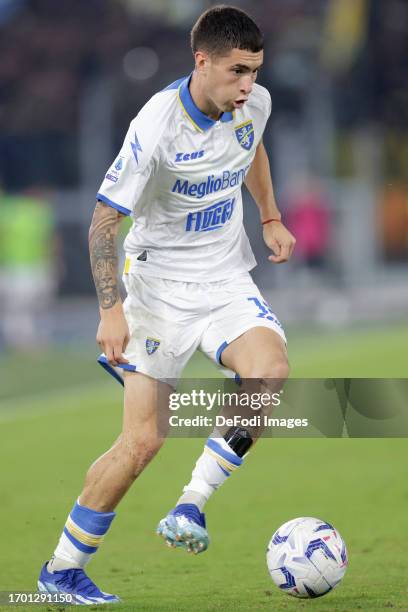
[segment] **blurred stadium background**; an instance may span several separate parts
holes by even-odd
[[[0,407],[2,484],[2,562],[0,566],[0,589],[34,589],[38,567],[54,547],[58,533],[90,462],[106,449],[120,429],[121,392],[95,363],[98,311],[88,260],[87,235],[99,183],[119,148],[130,120],[153,93],[193,69],[187,34],[196,17],[213,3],[197,0],[0,0]],[[245,193],[246,227],[260,266],[253,273],[287,330],[293,375],[309,377],[408,377],[408,119],[408,3],[404,0],[235,0],[234,4],[250,11],[265,33],[265,63],[258,80],[272,93],[273,111],[265,134],[279,206],[299,241],[293,261],[278,268],[267,263],[255,205]],[[185,597],[193,582],[200,609],[248,610],[273,605],[274,611],[302,605],[272,591],[263,556],[267,540],[280,523],[299,515],[324,516],[338,527],[349,546],[352,564],[344,585],[335,595],[313,602],[315,610],[406,609],[406,553],[400,527],[406,520],[406,440],[326,440],[262,440],[241,475],[220,492],[211,510],[212,549],[191,568],[190,560],[178,555],[175,563],[150,535],[190,472],[190,462],[201,450],[202,440],[171,440],[122,505],[113,535],[91,569],[106,590],[117,591],[140,610],[192,609]],[[187,368],[186,374],[195,377],[215,376],[215,370],[199,355]],[[231,524],[231,504],[241,499]],[[242,529],[251,530],[251,538],[242,539]],[[242,490],[252,491],[247,500],[242,499]]]

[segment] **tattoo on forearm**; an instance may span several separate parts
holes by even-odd
[[[116,238],[118,222],[118,217],[115,210],[99,202],[97,202],[89,233],[89,243],[91,266],[100,308],[104,309],[108,309],[114,306],[119,299],[119,293],[117,277],[118,273],[118,261],[116,245]]]

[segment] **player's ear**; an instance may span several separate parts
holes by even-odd
[[[201,51],[196,51],[194,55],[195,59],[195,68],[197,72],[205,72],[206,69],[208,65],[209,56],[207,52]]]

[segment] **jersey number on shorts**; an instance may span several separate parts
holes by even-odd
[[[274,322],[281,326],[281,325],[275,314],[273,312],[267,302],[264,299],[262,302],[256,297],[248,297],[247,300],[254,303],[259,310],[257,317],[266,319]]]

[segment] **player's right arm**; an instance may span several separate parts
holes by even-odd
[[[120,222],[124,215],[117,210],[97,200],[89,232],[89,246],[91,266],[98,299],[101,318],[96,339],[111,364],[128,363],[122,354],[125,350],[129,340],[129,330],[124,314],[118,286],[118,257],[116,243],[116,239]]]
[[[169,91],[154,95],[131,122],[119,154],[105,176],[97,195],[97,202],[89,234],[89,244],[92,271],[98,296],[101,319],[97,335],[97,341],[111,364],[128,363],[123,354],[129,341],[129,330],[124,314],[118,288],[118,261],[116,245],[116,238],[120,221],[125,216],[137,216],[138,212],[137,206],[147,183],[159,164],[159,142],[171,116],[171,102],[174,92]]]

